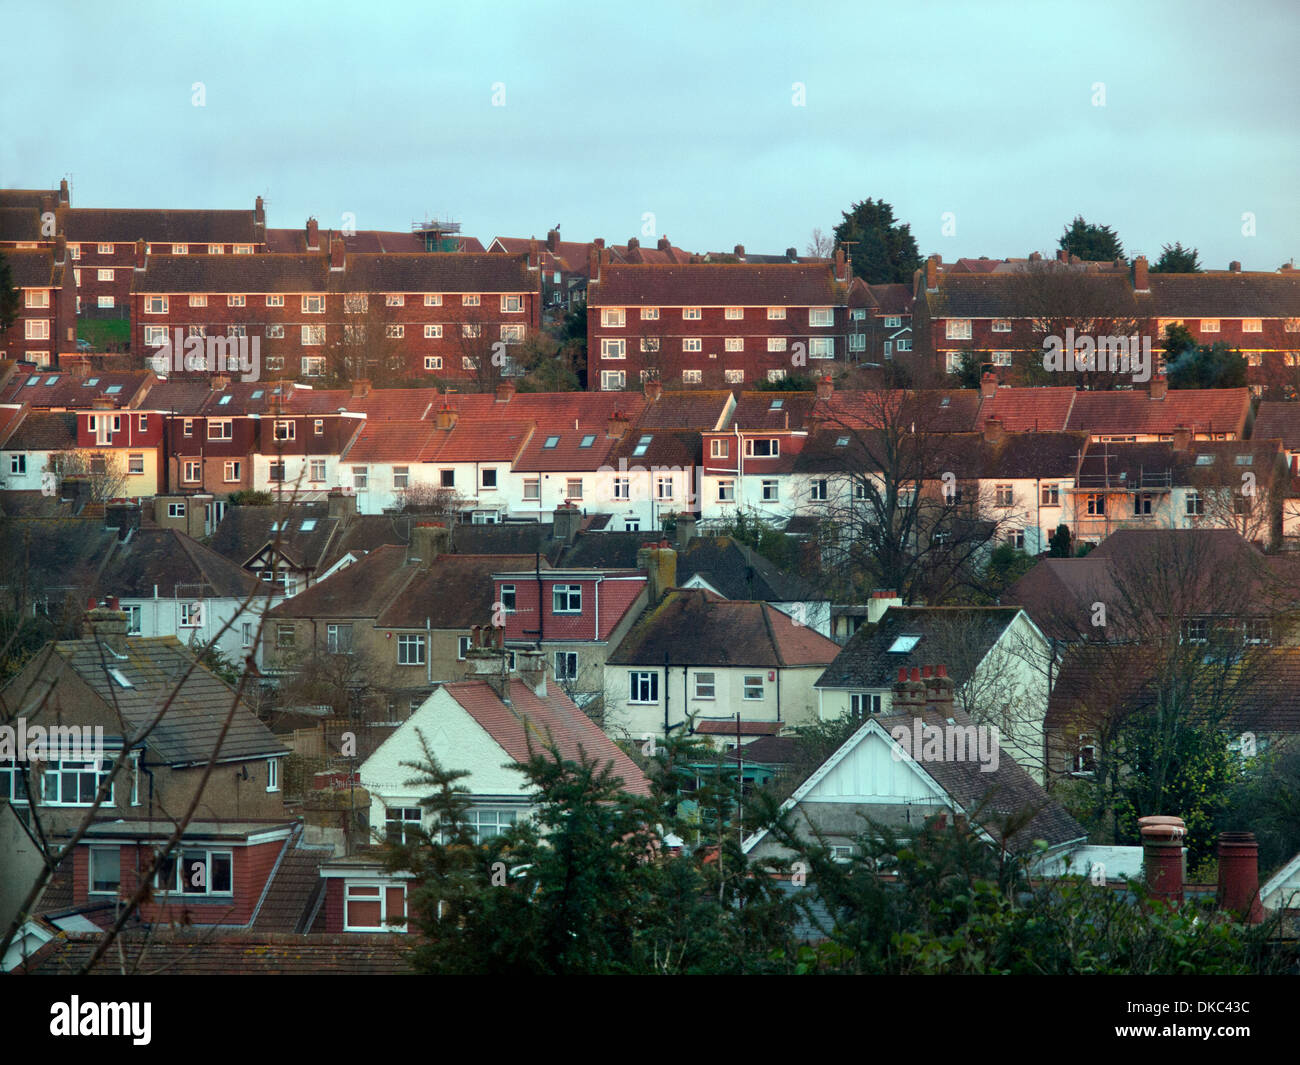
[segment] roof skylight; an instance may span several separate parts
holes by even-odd
[[[887,653],[910,653],[917,645],[921,639],[921,635],[900,635],[893,642],[888,649]]]

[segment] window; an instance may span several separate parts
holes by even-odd
[[[1093,516],[1104,516],[1106,512],[1105,506],[1106,498],[1104,494],[1096,493],[1085,496],[1086,510],[1087,514]]]
[[[404,338],[404,325],[400,324],[390,324],[385,326],[385,337],[391,339],[395,339]]]
[[[865,351],[866,345],[866,338],[864,334],[856,333],[849,335],[848,346],[850,351]]]
[[[767,320],[782,320],[786,318],[786,308],[782,307],[767,307]]]
[[[682,370],[682,379],[683,383],[702,383],[702,370]]]
[[[442,357],[436,356],[426,356],[424,359],[424,368],[431,371],[436,370],[441,370],[443,367],[443,361]]]
[[[423,635],[409,634],[403,634],[398,637],[397,665],[425,665],[425,639]]]
[[[1005,484],[999,484],[995,486],[995,505],[1001,507],[1009,507],[1013,505],[1013,490],[1011,485]]]
[[[660,501],[670,501],[673,497],[673,479],[671,475],[659,475],[656,480],[656,498]]]
[[[277,339],[284,338],[285,333],[283,324],[273,324],[266,327],[266,337],[269,339]]]
[[[279,791],[279,759],[275,758],[267,759],[267,783],[266,792],[272,792]]]
[[[471,637],[467,636],[458,637],[458,660],[466,660],[467,652],[471,645]]]
[[[322,325],[301,325],[301,344],[304,346],[319,346],[325,343],[325,327]]]
[[[601,376],[601,384],[602,390],[621,390],[625,388],[626,382],[626,375],[625,371],[602,371]]]
[[[395,491],[405,490],[409,485],[409,466],[395,466],[393,469],[393,487]]]
[[[557,614],[577,614],[582,612],[582,590],[581,585],[557,584],[553,586],[553,602],[552,613]]]
[[[1149,516],[1152,514],[1153,502],[1154,497],[1149,493],[1139,493],[1134,496],[1133,504],[1134,508],[1133,511],[1135,516]]]
[[[353,649],[352,640],[352,624],[327,624],[326,629],[326,650],[328,654],[351,654]]]
[[[10,456],[11,474],[22,475],[26,475],[26,455],[19,454]]]
[[[185,517],[186,511],[186,505],[183,503],[168,503],[168,518],[181,518]]]
[[[659,676],[657,672],[645,671],[629,671],[629,703],[658,703],[658,684]]]
[[[809,312],[809,321],[810,327],[818,328],[823,327],[828,327],[833,325],[833,308],[827,307],[820,308],[811,308]]]
[[[561,651],[554,653],[554,673],[557,681],[576,681],[578,672],[578,656],[577,652]]]
[[[97,281],[110,282],[114,281],[114,273],[113,269],[97,269]],[[204,304],[195,304],[193,301],[195,297],[191,297],[191,306],[200,306]]]
[[[745,456],[750,457],[779,457],[780,451],[780,438],[745,439]]]
[[[618,308],[608,307],[601,310],[601,323],[602,327],[611,328],[620,328],[625,326],[625,312],[624,308]]]
[[[368,484],[368,467],[364,466],[352,466],[353,482],[353,486],[356,491],[363,491],[367,490]]]
[[[878,693],[851,693],[849,698],[850,708],[850,714],[855,717],[864,717],[868,715],[881,713],[882,705],[882,696]]]
[[[615,477],[613,481],[613,498],[616,500],[630,500],[630,478],[626,477]]]
[[[775,480],[769,479],[761,481],[761,497],[763,502],[775,502],[779,501],[779,482]]]
[[[523,499],[528,500],[540,500],[540,478],[535,477],[533,478],[526,478],[523,482]]]
[[[273,460],[269,463],[268,470],[268,480],[274,482],[284,482],[286,479],[286,463],[282,460]]]
[[[46,319],[29,319],[25,321],[25,339],[29,339],[42,340],[49,339],[50,333],[50,322]]]
[[[723,479],[718,481],[718,502],[727,502],[734,501],[735,483],[733,479]]]
[[[279,649],[288,649],[293,647],[295,642],[295,628],[293,624],[282,623],[278,623],[276,631],[276,647]]]
[[[661,347],[661,339],[657,337],[643,338],[640,339],[640,349],[642,353],[656,353],[660,351]]]
[[[146,298],[145,303],[145,312],[151,314],[163,314],[168,313],[168,297],[164,296],[151,296]]]
[[[388,842],[400,845],[408,845],[417,843],[423,820],[420,807],[410,807],[398,808],[385,808],[385,834]]]
[[[701,308],[697,307],[684,307],[682,311],[683,320],[701,320],[702,316]]]
[[[518,821],[518,811],[511,809],[497,809],[481,807],[472,807],[467,813],[466,819],[470,833],[475,843],[481,845],[489,839],[503,834]]]
[[[386,932],[405,931],[405,885],[371,884],[360,884],[348,883],[345,890],[345,904],[344,925],[345,931],[379,931]]]
[[[142,475],[145,471],[144,454],[131,454],[128,458],[128,475]]]
[[[1187,516],[1203,516],[1204,512],[1204,499],[1197,490],[1193,489],[1188,491],[1185,497],[1185,508]]]
[[[1184,618],[1181,623],[1181,634],[1183,642],[1194,643],[1204,643],[1208,641],[1209,633],[1209,619],[1205,617]]]
[[[760,674],[755,675],[744,675],[743,680],[743,699],[751,701],[764,699],[764,677]]]
[[[687,352],[702,352],[702,342],[701,338],[683,338],[682,343],[682,351]]]
[[[1200,325],[1200,329],[1202,333],[1216,333],[1220,331],[1220,323],[1218,319],[1202,319]]]
[[[466,338],[479,338],[482,334],[482,328],[481,324],[462,324],[462,336]]]
[[[455,469],[443,469],[439,471],[440,477],[440,485],[444,488],[453,488],[455,484]]]
[[[1258,333],[1262,332],[1262,323],[1261,319],[1248,318],[1242,320],[1242,331],[1246,333]]]
[[[296,422],[291,421],[276,421],[274,424],[273,436],[275,440],[285,441],[295,439],[296,429]]]
[[[426,324],[424,327],[424,337],[427,339],[439,339],[443,336],[442,325],[438,324]]]
[[[462,306],[480,306],[481,301],[479,295],[462,295]]]
[[[1244,624],[1244,634],[1245,642],[1249,644],[1260,645],[1272,644],[1272,623],[1266,619],[1247,619]]]
[[[241,643],[243,648],[250,648],[253,646],[255,633],[255,624],[249,621],[241,622]]]
[[[621,338],[615,339],[606,338],[601,340],[601,356],[604,358],[617,359],[621,359],[625,357],[626,345],[626,340]]]
[[[138,604],[124,604],[123,609],[127,616],[127,635],[140,635],[142,632],[142,605]]]
[[[304,295],[301,299],[301,309],[303,313],[324,313],[325,308],[324,303],[326,298],[322,295]]]
[[[715,698],[716,693],[715,672],[701,672],[695,674],[695,698],[711,700]]]
[[[48,290],[27,289],[25,295],[25,304],[27,308],[41,309],[49,307],[49,302],[50,294]],[[106,279],[101,277],[100,280],[112,280],[112,270],[107,271],[100,271],[101,274],[106,272],[110,275]]]
[[[326,480],[326,459],[311,459],[309,463],[309,480],[315,482]]]
[[[1079,736],[1077,750],[1073,765],[1073,774],[1078,775],[1092,775],[1095,771],[1097,750],[1096,745],[1091,736],[1085,734]]]
[[[744,352],[744,338],[740,337],[727,337],[724,342],[724,350],[727,352]]]
[[[896,341],[896,349],[900,352],[910,352],[912,349],[912,341],[909,339],[900,339]]]
[[[91,760],[66,760],[47,762],[43,776],[43,801],[48,805],[71,806],[91,806],[102,781],[110,777],[111,759],[97,763]],[[113,806],[113,790],[110,784],[104,804]],[[103,767],[96,771],[96,764]]]
[[[494,490],[497,486],[497,476],[498,472],[496,468],[483,468],[481,476],[481,487],[486,490]]]
[[[1055,484],[1045,484],[1041,486],[1041,506],[1060,506],[1059,485]]]
[[[768,352],[778,352],[787,350],[787,339],[783,337],[769,337],[767,340],[767,348]]]
[[[270,294],[266,296],[266,307],[283,307],[285,304],[283,294]]]
[[[522,295],[516,294],[507,294],[501,296],[500,303],[502,313],[519,313],[523,311],[523,299]]]
[[[114,252],[114,244],[110,243],[100,243],[98,246],[98,254],[103,255],[112,255]]]
[[[442,306],[442,294],[425,294],[424,299],[424,305],[428,307]]]
[[[185,460],[183,463],[183,473],[182,478],[184,482],[195,483],[201,481],[201,462],[196,460]]]
[[[91,847],[90,854],[89,893],[94,894],[116,894],[120,887],[120,849],[116,847]]]
[[[950,319],[946,321],[946,339],[970,339],[971,335],[971,321],[968,319]]]
[[[992,322],[992,331],[996,333],[1009,333],[1012,329],[1010,320],[1002,319],[994,319]]]
[[[828,481],[825,479],[817,479],[810,482],[810,499],[813,501],[826,501],[828,497]]]
[[[819,337],[815,338],[810,338],[808,354],[810,358],[832,358],[834,355],[834,340],[830,337]]]

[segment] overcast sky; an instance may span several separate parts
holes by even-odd
[[[48,187],[69,176],[76,206],[241,208],[263,194],[272,227],[300,226],[309,214],[336,229],[350,211],[361,229],[404,229],[424,218],[453,218],[486,243],[495,235],[542,237],[557,221],[566,239],[649,240],[664,234],[689,251],[803,249],[814,226],[829,230],[853,200],[883,197],[912,228],[922,253],[998,257],[1051,249],[1074,214],[1116,227],[1128,254],[1158,255],[1164,242],[1197,246],[1205,266],[1272,270],[1300,253],[1300,67],[1295,58],[1300,5],[1288,0],[1231,5],[1203,0],[1100,2],[871,3],[694,3],[378,2],[123,3],[13,0],[5,6],[6,56],[0,67],[0,187]]]

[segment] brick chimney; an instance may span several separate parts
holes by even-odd
[[[372,384],[371,380],[367,378],[358,378],[353,380],[351,388],[351,394],[354,399],[367,397],[371,393]]]
[[[1159,374],[1152,377],[1149,386],[1149,399],[1154,400],[1161,400],[1165,399],[1168,389],[1167,377],[1163,374]]]
[[[516,651],[516,662],[519,679],[531,689],[536,696],[544,699],[547,695],[547,653],[538,649]]]
[[[927,292],[938,292],[937,280],[938,260],[938,256],[932,256],[927,259],[925,270],[925,283]]]
[[[627,246],[629,250],[635,249],[639,249],[640,247],[639,239],[635,237],[628,238]]]
[[[418,562],[426,568],[449,550],[450,542],[450,534],[445,524],[438,522],[418,522],[411,529],[407,555],[407,562]]]
[[[996,373],[987,370],[982,373],[980,386],[981,400],[988,400],[995,397],[999,385],[999,381]]]
[[[842,246],[835,250],[834,257],[834,274],[836,282],[847,283],[851,280],[851,267],[848,263]]]
[[[335,488],[330,490],[327,497],[327,516],[332,519],[344,519],[356,516],[358,512],[357,497],[353,492],[345,491],[341,488]]]
[[[59,265],[64,265],[67,261],[67,256],[66,237],[61,234],[56,237],[53,259],[55,263]]]
[[[264,231],[265,227],[265,215],[264,202],[263,197],[259,196],[255,198],[254,223],[255,227]]]
[[[830,374],[825,374],[817,380],[816,387],[816,399],[823,402],[830,401],[834,393],[834,387],[833,380]]]
[[[317,220],[313,217],[308,217],[306,224],[306,249],[309,251],[316,251],[320,250],[319,226]]]
[[[1239,273],[1242,269],[1242,265],[1240,261],[1231,261],[1228,268],[1230,272]]]
[[[497,384],[495,391],[495,402],[502,403],[509,403],[516,393],[517,385],[511,380],[504,380]]]
[[[119,610],[116,599],[107,599],[97,605],[93,599],[84,617],[83,638],[94,638],[109,650],[118,655],[125,655],[127,651],[126,637],[127,631],[127,618],[125,613]]]
[[[955,692],[955,682],[948,676],[945,664],[941,664],[931,669],[931,667],[922,667],[922,678],[926,685],[926,702],[943,716],[948,716],[954,704]]]
[[[448,430],[452,429],[456,426],[458,419],[458,411],[449,405],[444,400],[444,405],[435,412],[434,421],[436,430]]]
[[[558,253],[560,238],[559,230],[552,229],[547,232],[546,243],[548,251],[553,254]]]
[[[697,520],[694,514],[690,512],[676,514],[675,544],[678,552],[684,551],[696,535]]]
[[[1143,843],[1146,882],[1152,898],[1177,903],[1183,902],[1183,841],[1186,836],[1186,827],[1181,817],[1147,816],[1138,819]]]
[[[62,179],[60,183],[59,198],[59,206],[70,206],[69,185],[67,179]]]
[[[55,200],[52,194],[43,194],[40,200],[40,209],[42,213],[53,213],[55,206]]]
[[[919,710],[924,707],[926,696],[926,685],[922,682],[919,667],[900,667],[897,680],[892,686],[891,713],[897,713]]]
[[[1180,424],[1175,426],[1172,435],[1172,446],[1174,451],[1179,452],[1189,452],[1192,440],[1192,430],[1184,425]]]
[[[745,256],[745,250],[744,245],[740,244],[734,245],[734,256],[743,260]]]
[[[504,628],[474,625],[470,633],[470,646],[466,653],[466,669],[465,679],[486,681],[505,704],[510,705],[510,685],[511,675],[508,665],[508,657],[504,650]]]
[[[588,275],[591,281],[595,282],[599,280],[600,252],[600,248],[594,244],[588,248]]]
[[[554,539],[571,545],[576,538],[582,519],[582,513],[579,507],[571,503],[566,502],[555,509],[552,518],[553,525],[552,534]]]
[[[637,551],[637,568],[647,572],[650,604],[657,604],[667,592],[676,586],[676,552],[665,540],[657,543],[646,543]]]
[[[987,443],[992,444],[997,444],[1003,441],[1006,437],[1006,433],[1003,421],[1000,417],[990,417],[986,419],[984,427],[984,438]]]
[[[331,272],[342,272],[345,268],[345,245],[343,241],[340,237],[332,237],[330,245],[330,268]]]
[[[1037,251],[1034,251],[1029,254],[1028,259],[1029,262],[1042,262],[1042,257],[1041,253]]]
[[[147,266],[147,245],[144,239],[139,239],[135,242],[134,263],[134,268],[136,272],[144,271]]]
[[[614,440],[621,440],[630,426],[630,420],[624,411],[616,411],[607,419],[607,439]]]
[[[527,261],[527,267],[531,270],[538,269],[540,265],[539,246],[538,242],[535,237],[530,237]]]
[[[1061,263],[1069,263],[1069,252],[1065,249],[1058,249],[1056,253],[1056,260]]]
[[[867,624],[876,624],[888,609],[893,606],[903,606],[902,599],[898,595],[896,590],[888,589],[877,589],[872,591],[870,600],[867,605]]]
[[[112,410],[116,409],[116,403],[113,397],[105,395],[97,395],[92,398],[92,410]]]
[[[671,244],[666,235],[659,237],[657,244],[658,251],[665,252],[671,251]]]
[[[1135,292],[1145,293],[1150,291],[1148,272],[1148,263],[1146,258],[1139,256],[1134,263],[1134,288]]]
[[[1226,831],[1220,834],[1218,842],[1218,877],[1217,906],[1221,909],[1231,911],[1247,922],[1253,924],[1262,923],[1263,909],[1259,894],[1258,859],[1258,845],[1254,833]]]
[[[643,391],[647,402],[653,403],[659,400],[662,395],[662,381],[656,376],[648,376],[643,383]]]

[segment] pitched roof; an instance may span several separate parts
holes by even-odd
[[[60,451],[74,449],[77,443],[76,414],[71,412],[48,412],[34,411],[27,414],[5,442],[5,449],[11,451]]]
[[[809,306],[844,305],[847,299],[846,286],[836,285],[831,264],[763,264],[615,265],[601,267],[600,280],[589,285],[589,305],[777,306],[784,305]]]
[[[0,390],[0,402],[22,402],[35,409],[46,408],[91,409],[96,400],[110,400],[115,408],[137,407],[148,394],[157,380],[150,370],[114,371],[97,371],[84,374],[47,369],[34,372],[17,372]]]
[[[623,781],[623,789],[633,795],[649,795],[649,781],[631,759],[555,685],[548,685],[546,697],[539,697],[528,684],[513,678],[509,687],[510,705],[504,704],[491,684],[482,680],[470,680],[443,685],[443,689],[518,763],[523,764],[550,742],[554,742],[561,759],[578,762],[585,756],[602,764],[610,764]]]
[[[13,285],[17,288],[46,288],[55,287],[61,284],[58,265],[55,261],[53,251],[49,249],[22,250],[7,248],[2,253],[9,266]]]
[[[1275,318],[1300,317],[1300,271],[1255,272],[1207,271],[1195,274],[1150,273],[1149,284],[1156,313],[1162,316],[1186,318]]]
[[[339,526],[339,519],[329,517],[327,505],[311,503],[279,507],[257,506],[228,506],[222,519],[208,542],[211,549],[238,566],[244,566],[266,545],[276,543],[280,552],[302,568],[317,569]]]
[[[1201,433],[1212,431],[1243,434],[1250,409],[1251,396],[1248,388],[1228,389],[1171,389],[1160,399],[1153,399],[1148,392],[1135,390],[1113,391],[1081,391],[1076,394],[1065,428],[1070,431],[1085,431],[1095,435],[1122,434],[1170,434],[1180,425]]]
[[[633,428],[642,431],[678,429],[701,431],[714,429],[719,425],[732,398],[731,391],[686,391],[673,390],[663,392],[654,402],[646,402]]]
[[[890,607],[875,625],[862,625],[816,682],[817,687],[834,688],[887,689],[896,681],[899,668],[944,665],[956,686],[964,684],[1018,615],[1019,607]]]
[[[980,403],[974,427],[982,431],[989,417],[999,418],[1007,432],[1038,432],[1063,431],[1066,427],[1078,391],[1072,387],[999,387],[991,396]]]
[[[412,973],[411,962],[419,941],[415,937],[382,933],[311,934],[305,935],[258,932],[225,933],[201,928],[124,931],[118,939],[125,957],[127,971],[168,976],[199,975],[396,975]],[[62,932],[36,952],[25,966],[26,972],[38,975],[64,975],[80,972],[103,937],[100,933]],[[116,946],[109,962],[92,969],[92,975],[121,975]]]
[[[768,602],[789,602],[812,601],[825,598],[800,577],[785,572],[749,547],[729,537],[694,537],[684,550],[676,552],[677,578],[680,585],[695,577],[705,580],[714,591],[730,600],[760,600]]]
[[[41,672],[53,680],[57,661],[66,664],[107,706],[116,708],[132,731],[139,731],[164,705],[168,707],[147,741],[153,759],[171,765],[204,764],[211,755],[235,694],[234,689],[202,665],[175,637],[154,638],[126,638],[126,658],[120,658],[98,640],[92,638],[57,642],[48,648],[52,659]],[[219,752],[219,760],[226,761],[288,753],[286,749],[242,702],[236,709]],[[131,684],[125,688],[108,673],[110,667]]]
[[[1300,403],[1264,400],[1260,402],[1255,418],[1251,435],[1254,440],[1280,439],[1287,451],[1300,451]]]
[[[722,667],[756,666],[778,668],[793,668],[831,663],[840,647],[806,626],[797,625],[790,617],[765,602],[723,600],[702,589],[678,589],[669,592],[658,605],[647,609],[608,660],[609,664],[628,665],[672,663]]]
[[[60,208],[60,231],[72,242],[111,242],[132,243],[140,239],[152,242],[168,243],[257,244],[263,240],[252,210],[164,209],[94,209]]]
[[[142,528],[136,530],[129,541],[119,544],[101,575],[98,586],[103,591],[120,598],[186,597],[205,596],[242,599],[259,583],[238,565],[211,548],[174,529]]]

